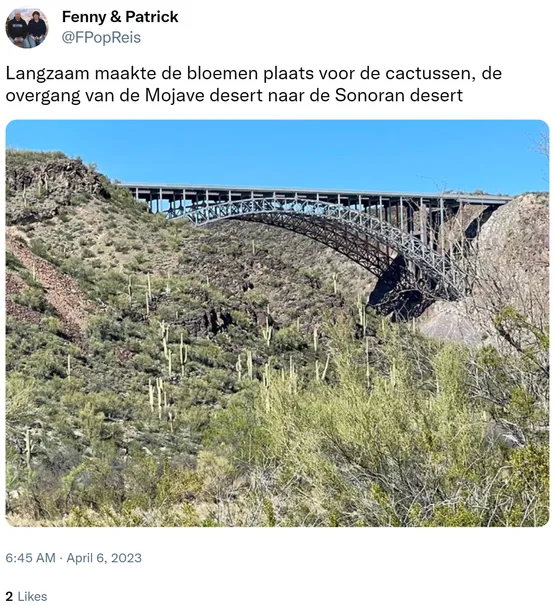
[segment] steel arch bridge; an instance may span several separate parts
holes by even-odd
[[[234,219],[253,221],[286,229],[309,237],[326,245],[350,258],[380,278],[387,274],[395,259],[403,258],[403,271],[397,270],[395,279],[403,283],[405,288],[420,290],[429,296],[452,300],[462,298],[471,289],[472,273],[464,255],[465,230],[457,236],[457,246],[446,238],[446,224],[464,207],[472,206],[487,214],[511,198],[500,196],[486,196],[436,195],[290,190],[272,191],[268,189],[221,188],[162,186],[151,186],[126,184],[138,200],[146,201],[151,212],[163,212],[168,219],[183,218],[198,226],[207,225],[221,220]]]

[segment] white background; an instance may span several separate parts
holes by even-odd
[[[397,2],[282,0],[275,2],[215,0],[178,4],[135,1],[126,5],[99,0],[89,3],[44,2],[38,7],[48,16],[50,29],[46,43],[34,50],[19,50],[0,34],[2,64],[2,134],[11,119],[147,119],[236,118],[433,119],[543,119],[550,125],[554,110],[551,19],[547,3],[533,0],[518,4],[489,0]],[[528,604],[553,602],[553,522],[540,529],[73,529],[11,528],[2,520],[0,604],[7,590],[48,594],[48,603],[53,605],[242,604]],[[176,106],[121,103],[41,106],[35,103],[7,103],[6,90],[103,90],[142,89],[146,83],[7,83],[6,64],[12,68],[124,68],[132,65],[157,69],[203,65],[207,68],[347,68],[409,68],[470,69],[478,74],[490,65],[503,71],[502,81],[465,84],[464,103],[392,104],[183,104]],[[143,565],[49,565],[5,564],[5,553],[33,552],[82,553],[143,552]],[[61,22],[62,9],[80,13],[121,11],[174,10],[179,12],[180,24],[108,24],[101,26]],[[99,46],[62,43],[62,32],[82,29],[105,33],[114,29],[141,34],[141,44]],[[457,90],[462,83],[379,82],[346,84],[354,90],[416,89]],[[258,88],[260,83],[230,82],[191,83],[183,81],[148,83],[165,88],[213,90],[217,85],[232,90]],[[281,82],[283,89],[313,90],[320,82]],[[16,7],[4,5],[6,13]]]

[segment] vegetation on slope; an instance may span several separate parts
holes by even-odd
[[[300,236],[251,224],[225,223],[210,230],[195,230],[188,223],[150,215],[122,189],[63,154],[7,153],[8,235],[74,283],[75,289],[86,301],[87,325],[81,332],[70,329],[40,273],[17,257],[18,247],[7,253],[7,517],[13,524],[106,525],[535,525],[546,523],[548,511],[547,377],[530,356],[502,354],[491,347],[472,350],[435,341],[365,311],[359,300],[367,278],[359,268]]]

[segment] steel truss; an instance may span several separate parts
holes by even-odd
[[[412,275],[415,283],[417,278],[425,277],[428,284],[433,284],[434,295],[448,299],[459,299],[468,292],[468,281],[465,270],[452,258],[432,249],[419,238],[387,222],[360,210],[355,210],[341,204],[309,200],[298,197],[249,198],[238,200],[207,203],[175,209],[167,213],[168,218],[185,218],[199,226],[226,219],[236,218],[274,225],[311,237],[346,255],[376,275],[381,276],[389,266],[392,259],[381,247],[392,249],[404,257],[407,267],[413,267]],[[417,267],[422,274],[418,275]]]

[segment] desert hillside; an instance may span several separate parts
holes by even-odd
[[[123,189],[80,161],[58,153],[7,151],[6,226],[7,517],[11,524],[99,526],[270,525],[540,525],[548,519],[548,368],[541,366],[548,350],[546,306],[538,305],[542,319],[507,298],[507,305],[496,304],[493,326],[510,350],[479,341],[470,346],[426,337],[414,323],[395,323],[364,308],[364,302],[376,280],[346,258],[303,236],[250,222],[228,221],[204,229],[149,213]],[[494,214],[481,234],[481,267],[505,244],[513,224],[521,222],[525,248],[505,250],[509,282],[547,290],[547,273],[530,275],[516,263],[536,263],[547,271],[547,231],[536,238],[536,257],[525,261],[538,226],[523,217],[548,211],[542,198],[526,196]],[[482,306],[494,300],[481,285],[475,289]],[[507,345],[506,331],[520,339]]]

